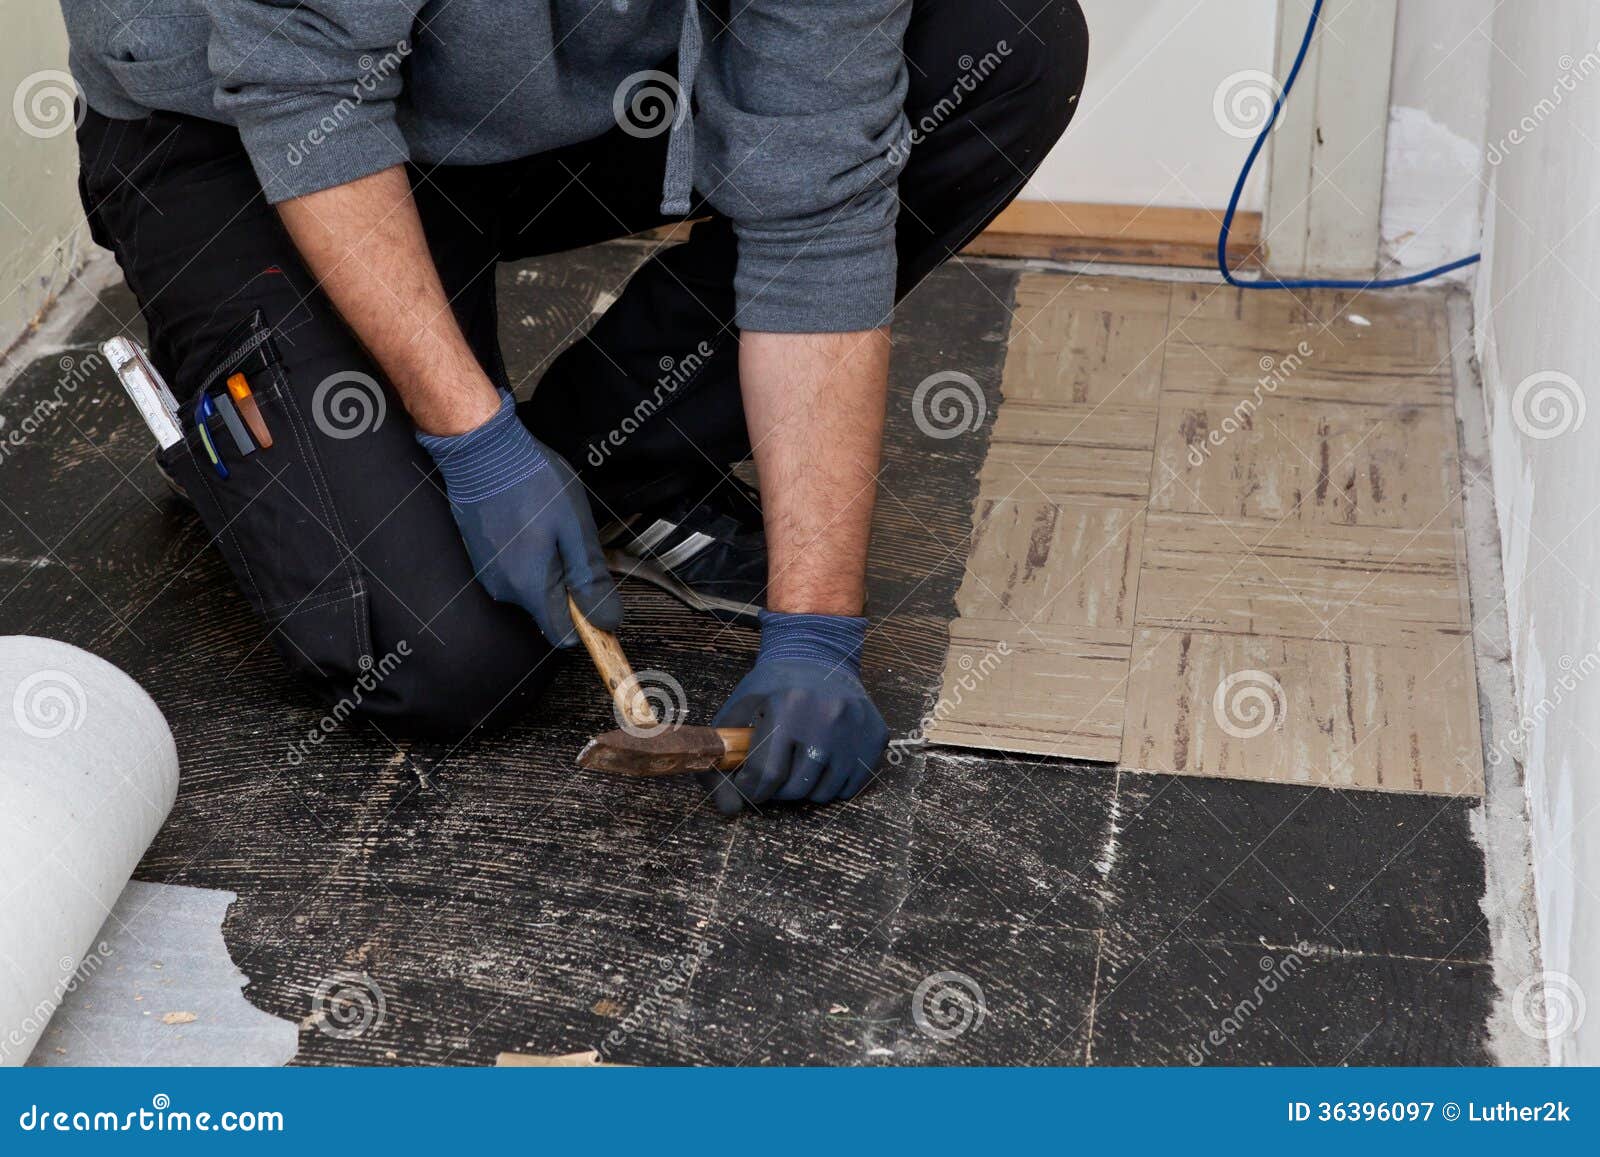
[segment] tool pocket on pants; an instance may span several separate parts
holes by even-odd
[[[367,584],[346,538],[316,449],[314,433],[303,416],[274,345],[271,331],[258,311],[235,327],[218,347],[218,354],[181,406],[184,440],[163,452],[161,459],[193,498],[203,522],[253,607],[272,629],[272,643],[290,666],[337,691],[373,663]],[[226,394],[226,379],[242,372],[273,444],[244,452],[227,420],[215,413],[204,424],[210,447],[201,435],[199,409],[204,396]]]

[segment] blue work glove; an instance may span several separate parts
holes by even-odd
[[[512,395],[502,390],[498,413],[477,428],[456,436],[415,435],[437,464],[477,578],[493,599],[518,605],[532,615],[545,638],[557,647],[574,647],[578,639],[566,603],[567,590],[586,617],[597,627],[615,631],[622,619],[622,603],[603,557],[585,489],[565,460],[533,438],[516,414]]]
[[[713,721],[716,726],[753,726],[749,759],[736,773],[704,772],[700,781],[711,790],[717,809],[727,816],[738,813],[745,804],[807,799],[818,804],[850,799],[864,786],[883,755],[889,735],[884,720],[859,681],[860,659],[868,621],[863,618],[761,611],[761,647],[754,668],[743,678]]]

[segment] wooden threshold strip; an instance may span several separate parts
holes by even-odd
[[[1018,201],[1009,206],[964,252],[980,256],[1212,268],[1222,213],[1218,210],[1046,201]],[[1252,268],[1261,265],[1261,213],[1241,212],[1236,215],[1229,243],[1230,268]]]

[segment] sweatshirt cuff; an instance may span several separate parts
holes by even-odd
[[[451,501],[463,506],[487,500],[521,483],[545,467],[545,460],[516,412],[514,398],[508,391],[500,390],[500,407],[493,416],[477,427],[462,434],[442,436],[416,432],[416,440],[434,459]]]
[[[890,323],[894,307],[897,267],[893,224],[866,237],[827,242],[818,239],[780,242],[761,239],[741,230],[735,288],[737,308],[736,323],[740,330],[781,333],[840,333],[872,330]]]
[[[267,199],[272,204],[344,184],[409,161],[409,151],[397,124],[392,102],[357,103],[347,96],[340,99],[300,97],[252,113],[238,129]]]

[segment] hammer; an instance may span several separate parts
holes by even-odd
[[[593,737],[578,755],[577,764],[583,768],[632,777],[664,777],[709,770],[733,771],[742,765],[749,750],[752,729],[673,725],[660,720],[640,686],[616,636],[591,624],[568,595],[568,608],[577,632],[613,700],[618,718],[625,727]]]

